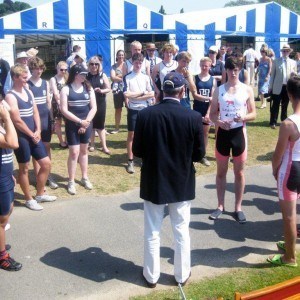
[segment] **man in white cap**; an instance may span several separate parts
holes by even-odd
[[[25,65],[28,72],[27,81],[31,76],[31,74],[27,65],[29,57],[25,51],[22,51],[17,54],[16,60],[16,64],[18,64]],[[8,91],[12,89],[13,83],[10,72],[7,75],[3,90],[4,94],[6,95]]]
[[[271,75],[269,85],[269,91],[272,95],[272,99],[270,107],[270,127],[275,130],[276,126],[279,112],[280,103],[281,105],[281,121],[284,121],[287,117],[287,110],[289,102],[289,98],[287,93],[286,86],[288,80],[293,74],[297,74],[297,66],[295,61],[289,58],[290,53],[293,51],[288,44],[284,44],[281,49],[282,56],[274,61],[272,65]]]

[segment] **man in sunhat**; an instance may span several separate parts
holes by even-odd
[[[146,58],[150,63],[150,74],[152,74],[152,71],[154,66],[162,61],[163,60],[155,55],[157,50],[157,49],[154,43],[147,43],[146,45],[146,49],[147,55],[146,53]]]
[[[25,66],[27,70],[27,79],[28,81],[31,76],[31,74],[28,67],[28,61],[30,57],[29,58],[28,54],[24,51],[17,53],[16,60],[16,64],[20,64]],[[4,94],[6,95],[8,91],[12,89],[13,83],[13,81],[10,72],[7,75],[3,90]]]
[[[143,276],[148,287],[154,288],[160,276],[160,230],[164,216],[165,206],[168,206],[175,241],[174,252],[174,275],[177,283],[185,284],[191,274],[190,241],[189,228],[191,200],[195,199],[195,169],[193,163],[201,160],[205,154],[202,120],[201,114],[192,110],[188,110],[179,104],[184,94],[186,81],[183,75],[176,72],[170,72],[164,78],[163,85],[164,99],[158,104],[140,111],[137,118],[133,143],[133,152],[135,156],[142,158],[142,162],[140,190],[140,196],[144,201],[144,259]]]
[[[289,56],[293,50],[292,50],[288,44],[284,44],[281,49],[282,57],[278,58],[273,62],[272,67],[270,81],[269,86],[269,90],[272,95],[272,100],[270,106],[270,127],[275,130],[276,126],[279,112],[280,103],[281,105],[281,121],[284,121],[287,117],[287,111],[289,100],[286,88],[287,81],[293,74],[297,74],[297,66],[295,61],[289,58]]]

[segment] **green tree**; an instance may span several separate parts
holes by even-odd
[[[27,3],[18,1],[14,2],[10,0],[4,0],[2,4],[0,4],[0,17],[2,17],[9,14],[27,9],[32,7]]]
[[[235,1],[231,1],[225,4],[224,7],[240,6],[245,5],[255,4],[257,2],[253,1],[241,0],[237,0]]]
[[[161,7],[159,11],[159,13],[160,13],[164,15],[166,14],[165,10],[162,4]]]
[[[276,0],[277,3],[281,5],[298,14],[300,14],[300,1],[298,0]],[[258,0],[258,3],[264,3],[269,2],[269,0]]]
[[[184,13],[184,9],[182,8],[180,11],[180,13]]]

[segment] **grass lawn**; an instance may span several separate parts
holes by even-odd
[[[127,133],[126,120],[127,111],[123,108],[121,131],[117,134],[107,136],[107,142],[108,146],[111,151],[110,157],[99,150],[100,145],[98,137],[96,146],[97,150],[89,154],[89,177],[94,186],[93,191],[86,191],[82,186],[78,185],[76,197],[91,195],[101,195],[124,192],[139,186],[140,167],[137,159],[136,170],[135,174],[128,174],[125,169],[127,163],[126,144]],[[253,122],[247,124],[248,138],[248,166],[263,164],[269,164],[276,142],[278,131],[270,129],[268,125],[269,113],[269,108],[261,110],[257,109],[257,119]],[[60,188],[50,192],[60,198],[66,197],[70,197],[66,190],[67,180],[67,165],[68,150],[63,150],[59,148],[57,136],[53,134],[52,143],[52,173]],[[206,173],[214,173],[216,170],[216,165],[214,157],[214,130],[211,130],[208,149],[207,156],[211,163],[211,167],[205,167],[200,164],[196,164],[196,167],[198,175]],[[109,132],[114,129],[114,112],[112,94],[109,94],[107,101],[107,107],[106,128]],[[22,202],[23,196],[18,186],[16,192],[16,200]],[[33,194],[35,194],[34,188],[35,180],[33,173],[31,172],[31,179]],[[79,182],[81,178],[80,170],[78,165],[76,178]]]
[[[233,300],[235,291],[236,292],[244,293],[259,289],[299,276],[300,272],[300,265],[296,268],[280,267],[274,267],[272,266],[268,267],[264,264],[261,266],[244,269],[236,269],[222,275],[210,279],[206,279],[186,285],[183,289],[187,300],[215,300],[223,298],[225,300]],[[180,299],[179,288],[175,288],[164,291],[153,292],[146,296],[135,297],[129,298],[133,300],[154,300],[158,299],[163,300],[175,300]],[[298,262],[300,259],[300,255],[298,252]]]

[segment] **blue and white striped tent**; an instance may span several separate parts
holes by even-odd
[[[0,18],[0,38],[7,38],[11,35],[30,35],[37,34],[41,35],[68,34],[86,51],[87,57],[100,53],[108,58],[106,72],[110,71],[108,66],[114,62],[114,51],[124,47],[124,41],[118,37],[130,34],[168,34],[172,42],[178,44],[181,50],[189,50],[193,57],[192,69],[196,71],[199,60],[211,45],[220,43],[220,36],[251,36],[255,38],[257,49],[264,42],[268,43],[275,51],[278,56],[281,44],[287,42],[289,38],[300,38],[300,17],[294,13],[275,2],[202,11],[172,15],[162,15],[146,8],[123,0],[56,0],[40,6]]]

